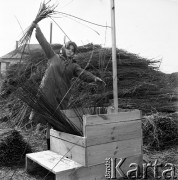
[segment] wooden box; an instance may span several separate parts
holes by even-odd
[[[83,122],[80,121],[73,110],[66,110],[65,112],[69,119],[73,122],[80,128],[83,130],[83,137],[65,133],[57,131],[53,129],[50,130],[50,139],[51,151],[55,152],[61,155],[71,159],[86,167],[92,166],[105,163],[106,158],[122,158],[141,157],[142,153],[142,139],[141,116],[141,111],[137,110],[122,112],[106,114],[99,114],[95,115],[83,114]]]

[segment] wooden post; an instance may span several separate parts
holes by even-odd
[[[118,112],[118,97],[117,82],[117,66],[116,51],[116,38],[115,23],[115,9],[114,0],[111,0],[111,25],[112,41],[112,57],[113,73],[113,88],[114,104],[114,108],[115,112]]]
[[[17,51],[18,47],[18,41],[16,41],[16,48],[15,48]]]
[[[52,44],[52,21],[50,24],[50,44]]]
[[[1,73],[1,61],[0,64],[0,78],[2,74]]]
[[[47,126],[46,135],[47,145],[47,149],[50,150],[50,130],[51,126],[48,122]],[[52,44],[52,21],[50,24],[50,44]]]
[[[47,126],[46,135],[47,145],[47,149],[50,150],[50,132],[51,126],[48,122]]]

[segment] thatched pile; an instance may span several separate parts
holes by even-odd
[[[178,92],[174,90],[178,85],[175,81],[170,80],[169,76],[159,71],[159,60],[150,60],[117,48],[117,58],[118,62],[117,66],[118,78],[118,90],[119,104],[120,108],[137,108],[145,112],[160,111],[164,111],[175,112],[176,110],[175,102],[177,102],[178,98]],[[88,45],[88,51],[86,51],[87,47],[85,47],[85,50],[76,57],[77,61],[84,69],[89,60],[90,62],[86,69],[97,75],[104,79],[107,85],[104,90],[98,89],[94,86],[88,86],[84,83],[82,83],[75,88],[78,89],[74,91],[74,99],[79,96],[82,91],[83,97],[84,98],[85,91],[87,95],[86,98],[90,98],[89,104],[97,104],[101,105],[107,101],[106,99],[112,99],[113,97],[112,73],[111,48],[102,48],[101,46],[95,45],[93,55],[91,50],[92,45]],[[89,58],[92,53],[92,57],[90,61]],[[79,103],[84,102],[79,99]],[[84,103],[81,105],[85,105]]]
[[[25,155],[32,152],[32,150],[30,146],[23,138],[19,131],[10,129],[8,129],[4,132],[5,133],[1,132],[0,137],[0,167],[4,166],[8,167],[17,166],[23,166],[25,162]]]
[[[143,120],[143,144],[148,148],[146,149],[157,150],[163,150],[167,148],[174,147],[172,146],[178,145],[178,120],[177,122],[178,115],[176,114],[167,114],[157,113],[149,116],[145,116],[145,117]]]
[[[117,48],[117,57],[118,63],[117,67],[118,71],[118,87],[119,107],[122,108],[139,109],[146,113],[150,113],[159,111],[176,112],[177,92],[175,89],[177,88],[175,77],[169,76],[159,71],[159,60],[150,60]],[[113,99],[112,65],[111,54],[112,53],[111,48],[103,48],[99,45],[87,44],[89,45],[82,46],[78,48],[78,54],[75,59],[80,66],[85,69],[102,78],[107,84],[105,88],[98,86],[94,83],[89,84],[84,82],[77,78],[74,78],[72,84],[72,96],[69,103],[71,107],[88,107],[97,106],[101,107],[109,105],[109,100]],[[46,68],[47,60],[42,50],[34,50],[29,53],[26,57],[23,64],[11,65],[7,72],[7,75],[3,82],[1,94],[8,102],[7,104],[9,109],[11,110],[10,119],[13,119],[13,122],[19,122],[15,115],[18,114],[24,114],[20,108],[24,103],[14,96],[14,93],[24,82],[31,81],[38,85],[42,78]],[[53,45],[53,49],[58,53],[62,45],[58,44]],[[26,111],[29,113],[30,110],[23,109],[23,112]],[[19,103],[19,106],[14,105]]]

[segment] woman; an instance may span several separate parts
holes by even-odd
[[[82,80],[86,81],[87,82],[98,82],[106,84],[100,78],[95,76],[91,73],[81,68],[73,59],[73,58],[77,51],[77,45],[73,42],[70,41],[63,46],[61,50],[61,54],[57,54],[52,50],[51,46],[47,41],[42,32],[38,24],[33,23],[33,24],[36,29],[36,37],[44,52],[48,59],[48,63],[47,68],[43,77],[40,85],[40,89],[47,99],[50,104],[56,109],[54,110],[62,109],[66,109],[68,105],[68,103],[70,96],[71,79],[74,77],[78,77]],[[47,134],[47,141],[48,149],[50,149],[49,146],[50,142],[49,141],[49,129],[48,127]],[[30,119],[33,120],[35,116],[35,115],[34,111],[31,112]]]
[[[49,103],[53,105],[56,109],[57,110],[58,108],[62,109],[66,109],[67,107],[70,96],[69,90],[71,86],[71,79],[74,77],[78,77],[82,80],[86,81],[87,82],[99,82],[104,83],[100,78],[95,76],[91,73],[87,71],[82,69],[73,59],[73,58],[76,53],[77,49],[77,45],[73,42],[69,41],[63,46],[61,50],[62,52],[61,54],[57,54],[52,50],[51,46],[47,41],[44,36],[39,27],[38,24],[33,24],[36,28],[36,37],[38,41],[45,53],[48,59],[48,65],[44,76],[41,82],[40,88],[45,95],[49,101]]]

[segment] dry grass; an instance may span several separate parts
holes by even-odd
[[[176,113],[170,114],[156,113],[145,117],[143,120],[143,142],[145,146],[147,146],[148,149],[153,150],[162,150],[178,145],[178,124],[177,115]]]
[[[162,167],[158,167],[158,174],[161,175],[162,171],[166,169],[165,168],[166,163],[172,163],[175,167],[175,176],[178,177],[178,165],[177,167],[178,161],[178,157],[177,152],[178,148],[176,147],[171,148],[166,150],[154,151],[149,151],[144,148],[144,160],[145,162],[149,162],[154,163],[157,159],[157,163],[162,165]],[[153,178],[149,178],[154,180],[153,175],[153,169],[150,168],[151,171],[148,172],[150,172],[149,176]]]

